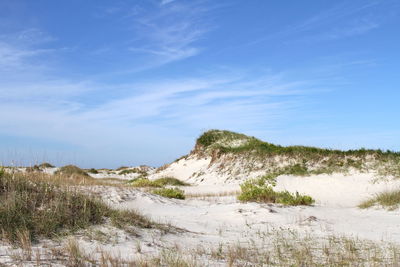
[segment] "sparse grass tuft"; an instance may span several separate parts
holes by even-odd
[[[363,202],[359,205],[359,208],[363,208],[362,209],[371,207],[375,205],[379,205],[389,210],[393,210],[398,208],[400,205],[400,190],[395,190],[393,191],[387,191],[380,193],[373,197]]]
[[[159,188],[161,189],[156,189],[151,192],[154,194],[156,194],[165,197],[170,198],[181,199],[185,199],[184,191],[178,188]]]
[[[74,165],[66,165],[57,170],[55,174],[61,174],[70,176],[75,175],[90,176],[84,170]]]

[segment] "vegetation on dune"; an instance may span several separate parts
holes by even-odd
[[[155,180],[154,181],[154,182],[160,184],[161,186],[165,186],[169,185],[174,186],[188,186],[189,184],[182,181],[176,178],[172,177],[161,177],[163,178],[159,178]]]
[[[55,166],[49,163],[45,162],[41,163],[43,164],[37,165],[41,168],[54,168]]]
[[[184,191],[178,188],[159,188],[161,189],[156,189],[151,192],[154,194],[156,194],[165,197],[170,198],[181,199],[185,199]]]
[[[70,175],[76,175],[89,176],[87,172],[86,172],[82,169],[74,165],[67,165],[62,167],[55,172],[55,174],[60,174],[72,176]]]
[[[389,210],[394,210],[400,207],[400,189],[396,190],[390,191],[387,191],[380,193],[373,197],[363,202],[359,205],[359,208],[363,208],[363,209],[371,207],[377,205],[379,205]]]
[[[211,130],[204,133],[197,139],[196,148],[196,152],[205,153],[212,156],[214,159],[229,154],[234,157],[237,156],[257,161],[261,163],[268,162],[268,169],[278,168],[278,164],[272,160],[275,157],[283,157],[283,162],[290,162],[291,168],[298,168],[294,170],[290,173],[303,175],[338,172],[346,172],[352,168],[361,171],[367,171],[371,169],[377,170],[380,175],[391,175],[396,177],[400,177],[400,152],[387,151],[367,149],[349,150],[345,151],[304,146],[282,146],[264,142],[256,138],[228,131],[216,130]]]
[[[256,138],[228,131],[216,130],[211,130],[204,133],[197,139],[197,143],[207,148],[210,147],[218,149],[223,153],[233,152],[232,153],[248,152],[250,151],[259,154],[295,155],[310,156],[314,156],[318,155],[323,156],[335,155],[342,156],[357,156],[374,155],[378,157],[393,156],[400,157],[400,152],[387,151],[367,149],[362,148],[357,150],[348,150],[346,151],[305,146],[281,146],[262,141]],[[230,142],[236,140],[245,140],[242,144],[235,146],[229,145]]]
[[[0,230],[2,237],[12,241],[16,241],[21,233],[29,233],[29,237],[35,239],[39,237],[53,237],[63,233],[78,230],[94,224],[102,223],[108,217],[115,226],[122,227],[128,223],[139,227],[153,227],[153,223],[135,212],[129,211],[120,211],[112,209],[99,200],[84,194],[80,193],[76,190],[63,186],[57,185],[45,179],[41,179],[37,177],[33,179],[27,174],[10,174],[0,170]]]
[[[267,175],[257,179],[251,179],[241,184],[241,192],[239,196],[238,195],[238,200],[245,202],[254,202],[273,203],[277,203],[294,206],[301,205],[310,205],[315,202],[313,198],[307,195],[302,195],[297,192],[294,194],[287,191],[274,191],[274,186],[276,185],[275,176],[273,175]]]
[[[143,175],[147,175],[148,174],[144,171],[138,168],[129,169],[125,168],[125,169],[120,170],[118,174],[120,175],[124,175],[132,173],[135,173]]]
[[[139,177],[141,178],[134,179],[130,181],[130,185],[134,186],[135,187],[162,187],[170,185],[171,186],[187,186],[190,185],[178,179],[171,177],[164,177],[154,180],[148,180],[150,179],[143,177]]]
[[[97,169],[91,168],[87,170],[87,173],[98,174],[99,173]]]

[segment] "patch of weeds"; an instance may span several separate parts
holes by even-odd
[[[156,194],[165,197],[170,198],[181,199],[185,199],[184,191],[178,188],[159,188],[161,189],[156,189],[151,192],[154,194]]]

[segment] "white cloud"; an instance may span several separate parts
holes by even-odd
[[[204,19],[204,15],[208,12],[208,8],[204,4],[200,4],[196,1],[189,3],[182,3],[169,0],[170,1],[163,1],[161,6],[150,12],[142,14],[142,16],[136,17],[135,22],[136,36],[139,36],[130,48],[130,51],[141,53],[146,53],[154,58],[156,66],[162,65],[194,56],[199,53],[202,49],[195,43],[203,38],[207,32],[211,29]]]

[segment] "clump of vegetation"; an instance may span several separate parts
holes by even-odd
[[[121,170],[118,174],[120,175],[124,175],[132,173],[136,173],[144,176],[148,174],[145,171],[141,170],[138,168],[134,168],[132,169],[125,169]]]
[[[55,166],[49,163],[45,162],[43,163],[39,165],[37,165],[41,168],[54,168]]]
[[[29,233],[31,239],[35,239],[39,237],[53,237],[65,233],[71,232],[96,224],[103,223],[105,218],[109,218],[115,226],[124,226],[128,217],[131,224],[141,227],[152,227],[152,223],[142,216],[134,212],[128,211],[120,211],[112,209],[99,200],[66,187],[59,186],[46,180],[36,177],[33,179],[28,175],[14,174],[10,174],[0,171],[0,232],[2,232],[4,237],[12,241],[17,240],[20,233]]]
[[[143,178],[133,179],[133,181],[129,184],[135,187],[161,187],[163,186],[158,183],[157,183],[154,181],[147,179],[149,178],[141,177]]]
[[[87,172],[86,172],[82,169],[74,165],[67,165],[63,167],[62,167],[55,172],[55,174],[60,174],[72,176],[72,175],[76,175],[89,176]]]
[[[98,174],[99,173],[97,169],[92,168],[86,171],[89,173],[96,174]]]
[[[151,192],[154,194],[156,194],[165,197],[170,198],[181,199],[185,199],[184,191],[178,188],[159,188],[161,189],[156,189]]]
[[[165,177],[154,180],[148,180],[150,179],[143,177],[139,177],[141,178],[134,179],[130,181],[130,184],[135,187],[162,187],[170,185],[171,186],[186,186],[190,184],[188,184],[178,179],[171,177]]]
[[[273,175],[267,175],[257,179],[251,179],[245,182],[241,186],[241,193],[238,197],[238,200],[245,202],[255,202],[274,203],[278,203],[286,205],[290,205],[294,206],[299,205],[310,205],[315,202],[313,198],[307,195],[302,195],[297,192],[294,194],[287,191],[279,191],[281,192],[274,191],[273,187],[276,185],[275,176]]]
[[[161,185],[161,186],[165,186],[169,185],[174,186],[188,186],[189,184],[182,181],[176,178],[172,177],[164,177],[160,178],[153,181],[155,182]]]
[[[400,190],[395,190],[393,191],[387,191],[380,193],[373,197],[363,202],[359,205],[359,208],[365,209],[371,207],[375,205],[379,205],[389,210],[394,210],[400,207]]]
[[[117,167],[116,171],[119,171],[130,168],[126,166],[122,166],[118,168]]]
[[[28,167],[24,170],[27,172],[42,172],[42,169],[37,165],[33,165],[35,166]]]
[[[337,172],[345,172],[352,168],[362,171],[366,171],[371,168],[377,169],[379,173],[400,177],[400,152],[387,151],[367,149],[350,150],[346,151],[303,146],[282,146],[264,142],[256,138],[228,131],[215,130],[211,130],[204,133],[197,139],[196,146],[196,152],[211,155],[214,159],[223,155],[228,154],[238,155],[262,162],[275,156],[287,158],[294,162],[292,167],[300,167],[292,170],[292,173],[297,173],[301,175],[317,174]],[[311,168],[315,166],[319,166],[316,171]],[[313,173],[310,173],[310,166]],[[270,162],[269,164],[275,164]]]

